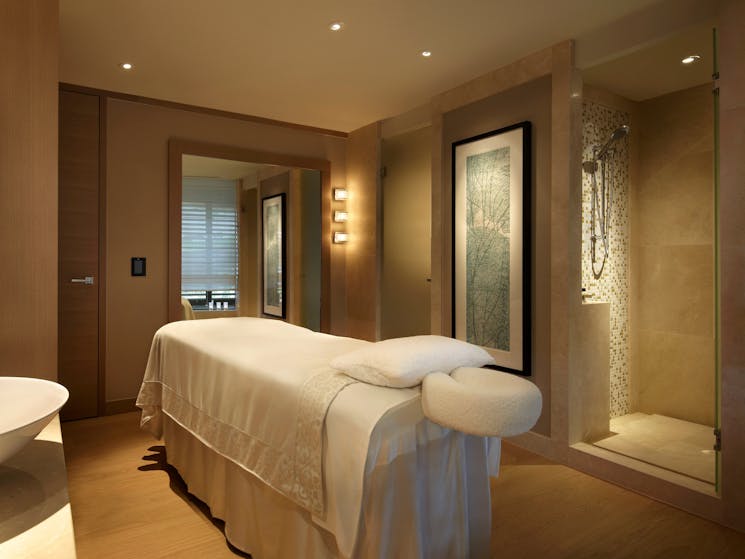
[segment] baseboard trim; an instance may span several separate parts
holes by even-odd
[[[129,398],[127,399],[123,399],[106,401],[105,406],[104,415],[111,415],[131,412],[139,410],[138,409],[135,404],[136,398]]]

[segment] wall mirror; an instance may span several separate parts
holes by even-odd
[[[330,186],[328,161],[177,140],[169,142],[169,321],[184,319],[182,300],[188,301],[196,319],[235,316],[283,318],[289,322],[318,331],[328,331],[328,310],[330,211]],[[263,200],[282,200],[283,227],[272,234],[283,246],[282,258],[266,258],[275,247],[266,245]],[[267,293],[271,295],[271,312],[266,312]],[[266,262],[272,262],[272,270],[265,270]],[[273,283],[266,286],[268,277]]]

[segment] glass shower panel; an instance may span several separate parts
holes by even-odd
[[[715,298],[714,302],[715,312],[715,378],[714,383],[716,444],[715,449],[715,483],[716,491],[719,492],[721,487],[721,459],[720,436],[721,421],[720,398],[720,314],[719,241],[719,114],[719,91],[718,82],[719,76],[717,31],[715,27],[712,32],[712,75],[714,82],[712,91],[713,97],[714,159],[714,218],[715,260],[714,264],[715,284]]]
[[[605,376],[607,407],[610,411],[606,431],[586,430],[585,441],[619,454],[716,486],[719,454],[714,449],[714,430],[718,425],[718,353],[716,197],[717,99],[712,97],[711,67],[716,64],[710,25],[702,24],[655,44],[583,71],[582,274],[583,304],[607,305],[607,324],[597,326],[607,329],[609,344],[606,369],[596,373]],[[670,52],[681,54],[671,60]]]

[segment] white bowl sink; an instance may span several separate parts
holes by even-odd
[[[17,377],[0,377],[0,463],[5,461],[21,449],[38,435],[57,413],[67,400],[69,396],[67,389],[61,385],[51,381],[33,378]]]

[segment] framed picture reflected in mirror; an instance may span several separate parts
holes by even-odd
[[[262,299],[263,305],[262,312],[266,315],[285,319],[286,285],[285,278],[286,260],[285,193],[262,198]]]

